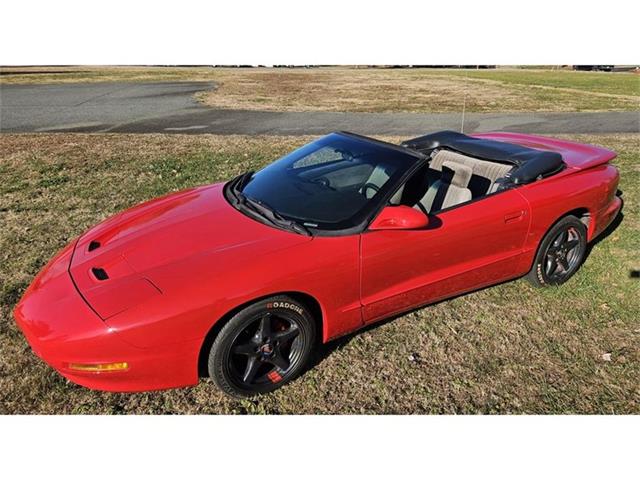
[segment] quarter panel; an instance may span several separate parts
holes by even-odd
[[[598,222],[599,216],[615,198],[619,175],[617,169],[609,164],[582,171],[571,170],[570,174],[550,178],[520,187],[518,191],[527,199],[531,207],[531,225],[524,248],[531,253],[531,262],[542,238],[552,225],[569,212],[573,210],[586,208],[589,212],[591,221],[588,232],[588,240],[592,239],[607,226]]]

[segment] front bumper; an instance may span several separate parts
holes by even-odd
[[[77,292],[68,270],[75,243],[65,248],[36,277],[14,310],[14,318],[35,353],[59,373],[73,382],[89,388],[110,391],[142,391],[171,388],[196,384],[198,380],[197,366],[200,342],[190,342],[155,348],[139,348],[126,343],[114,328],[110,327],[98,317]],[[129,365],[126,370],[102,372],[79,371],[70,368],[70,364],[103,364],[124,361]]]

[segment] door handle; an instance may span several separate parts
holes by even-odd
[[[504,216],[504,220],[505,224],[513,223],[519,221],[524,217],[525,211],[521,210],[522,211],[512,212]]]

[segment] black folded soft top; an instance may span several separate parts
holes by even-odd
[[[402,142],[401,146],[426,154],[436,149],[447,149],[476,158],[495,162],[511,164],[515,167],[509,174],[510,181],[517,184],[526,183],[551,175],[560,171],[565,167],[562,157],[559,153],[530,148],[511,143],[480,138],[476,138],[454,131],[441,131],[435,133],[422,136]]]

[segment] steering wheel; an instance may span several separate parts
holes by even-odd
[[[374,190],[374,195],[378,192],[380,191],[380,187],[370,182],[367,182],[362,188],[362,192],[364,196],[368,199],[373,197],[373,194],[370,198],[367,194],[367,190],[370,189]]]
[[[331,186],[330,181],[325,177],[318,177],[320,178],[313,179],[312,182],[323,186],[332,190],[335,190],[335,188]]]

